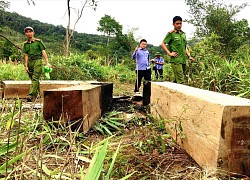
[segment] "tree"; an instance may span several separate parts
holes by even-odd
[[[186,3],[189,7],[189,12],[191,19],[186,21],[192,24],[197,28],[196,30],[196,34],[202,37],[202,36],[210,34],[209,33],[209,27],[207,27],[207,17],[211,15],[216,15],[217,19],[221,14],[222,16],[220,17],[225,17],[225,13],[223,15],[218,12],[222,9],[223,9],[228,12],[226,13],[228,17],[226,17],[227,18],[222,20],[224,21],[234,21],[233,17],[238,13],[245,7],[247,6],[247,2],[239,6],[233,6],[232,4],[226,5],[221,3],[220,0],[185,0]],[[214,22],[216,23],[215,27],[218,26],[219,22]]]
[[[33,0],[27,0],[27,2],[30,6],[31,2],[34,6],[35,5],[35,1]]]
[[[219,39],[222,45],[223,45],[223,49],[222,49],[225,55],[229,55],[234,52],[243,44],[250,38],[250,27],[249,29],[247,20],[244,20],[236,21],[232,19],[229,11],[224,8],[217,8],[219,9],[211,10],[211,14],[207,15],[207,19],[206,26],[207,26],[209,30],[209,35],[213,32],[219,36],[220,37]],[[215,24],[219,24],[216,27]]]
[[[92,7],[95,11],[97,6],[97,1],[95,0],[85,0],[85,1],[82,5],[80,9],[77,9],[73,8],[75,11],[77,15],[77,18],[73,26],[73,29],[70,28],[71,20],[71,11],[72,7],[70,7],[70,0],[67,0],[67,4],[68,18],[68,24],[66,29],[66,33],[65,54],[68,55],[69,55],[69,47],[71,39],[72,38],[77,24],[81,18],[83,14],[83,10],[88,7]]]
[[[106,36],[107,34],[107,46],[106,46],[108,51],[107,62],[107,64],[110,64],[110,60],[109,58],[110,54],[109,51],[110,47],[109,46],[110,38],[116,36],[122,36],[122,25],[119,24],[115,19],[110,16],[105,14],[105,16],[100,19],[99,24],[99,28],[98,26],[97,31],[103,32]]]
[[[115,56],[114,58],[116,59],[115,64],[120,63],[122,59],[129,59],[130,61],[131,54],[134,49],[134,48],[138,43],[135,39],[132,31],[130,31],[126,33],[128,34],[117,34],[112,43],[112,50],[113,50],[112,54],[116,55]],[[128,58],[123,58],[126,57]]]
[[[15,47],[13,47],[13,44],[9,41],[5,40],[7,41],[3,41],[5,42],[3,43],[0,51],[2,53],[0,53],[2,56],[6,61],[11,60],[13,61],[17,59],[13,59],[10,57],[14,56],[18,57],[18,50],[15,45]]]
[[[0,0],[0,10],[4,10],[5,8],[9,8],[10,3],[7,1]]]
[[[122,34],[122,25],[119,24],[115,19],[110,16],[105,14],[105,16],[100,19],[99,24],[99,28],[98,26],[97,31],[98,31],[102,32],[107,35],[107,47],[111,36],[118,35],[118,34]]]
[[[218,0],[184,0],[189,7],[189,12],[191,19],[186,21],[192,24],[196,27],[196,34],[200,37],[205,37],[211,35],[213,32],[219,36],[219,40],[223,46],[222,51],[225,55],[229,55],[235,51],[239,47],[247,41],[249,40],[250,36],[250,30],[247,20],[242,20],[238,21],[234,18],[236,14],[240,12],[243,8],[247,6],[247,2],[239,6],[234,6],[231,4],[227,5],[223,4]]]

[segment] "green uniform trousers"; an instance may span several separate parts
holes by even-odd
[[[186,69],[186,64],[179,64],[171,63],[171,66],[174,73],[175,79],[174,83],[175,82],[176,82],[180,84],[186,83],[185,82],[185,76],[184,78],[186,71],[185,73]]]
[[[37,59],[39,60],[32,60],[28,62],[29,73],[27,74],[29,74],[29,78],[30,78],[32,82],[29,92],[28,96],[32,97],[36,97],[39,92],[40,94],[40,85],[39,81],[42,73],[42,59]]]

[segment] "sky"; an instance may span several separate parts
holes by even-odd
[[[98,4],[95,12],[92,8],[85,8],[82,17],[76,26],[76,31],[80,33],[97,34],[103,34],[97,31],[98,23],[101,18],[105,15],[109,15],[116,20],[119,24],[123,26],[123,33],[127,33],[135,28],[139,29],[134,32],[137,41],[143,38],[147,40],[149,44],[152,44],[156,46],[160,45],[166,34],[169,31],[173,28],[172,23],[173,17],[177,15],[182,17],[184,19],[189,19],[188,8],[185,3],[185,0],[98,0]],[[34,0],[37,5],[28,5],[27,0],[9,0],[11,4],[8,11],[17,13],[24,16],[49,24],[67,26],[67,0]],[[194,35],[195,28],[191,25],[185,22],[183,22],[182,30],[187,33],[187,38],[191,39]],[[247,19],[250,25],[250,14],[249,16],[250,6],[248,6],[238,14],[237,20],[243,18]],[[71,7],[79,10],[84,0],[71,0]],[[239,5],[245,2],[250,3],[250,0],[225,0],[225,2],[235,5]],[[72,10],[72,17],[71,21],[74,22],[76,18],[75,14]],[[32,26],[32,24],[24,24],[24,26]]]

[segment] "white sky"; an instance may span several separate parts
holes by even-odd
[[[137,39],[146,38],[149,44],[160,45],[167,32],[172,29],[172,18],[177,15],[181,16],[184,19],[188,19],[189,15],[187,12],[188,8],[185,3],[185,0],[99,0],[96,12],[90,8],[86,8],[82,18],[77,25],[76,28],[77,32],[92,34],[102,34],[95,29],[97,29],[99,20],[106,14],[112,17],[123,26],[124,33],[128,32],[131,28],[139,28],[135,33]],[[67,0],[33,0],[36,2],[35,6],[27,4],[27,0],[9,0],[11,4],[9,11],[17,13],[30,18],[51,24],[58,25],[63,25],[65,28],[67,24],[67,17],[66,13],[67,5]],[[193,26],[183,22],[183,31],[186,32],[188,40],[192,37],[195,30]],[[249,16],[250,5],[240,12],[237,18],[241,19],[243,18],[248,19],[250,25],[250,14]],[[71,7],[80,8],[83,1],[85,0],[71,0]],[[235,5],[239,5],[245,2],[250,2],[250,0],[226,0],[226,2],[230,2]],[[76,18],[72,17],[72,22],[74,22]],[[23,26],[33,26],[28,24]],[[72,10],[72,16],[74,14]]]

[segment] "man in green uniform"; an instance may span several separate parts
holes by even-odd
[[[32,82],[27,98],[27,101],[31,101],[35,99],[40,92],[40,85],[39,81],[41,76],[43,67],[42,58],[44,58],[47,66],[51,67],[51,65],[49,64],[47,55],[45,51],[45,46],[41,40],[39,39],[34,38],[34,29],[31,27],[26,27],[24,30],[25,34],[28,39],[24,44],[23,49],[23,53],[25,53],[25,69],[29,76]]]
[[[170,62],[174,73],[175,78],[175,82],[179,83],[181,84],[185,82],[184,73],[185,73],[186,65],[186,61],[187,57],[189,58],[192,63],[195,59],[189,55],[191,54],[188,52],[187,46],[187,42],[185,33],[181,30],[182,26],[182,19],[180,16],[176,16],[173,18],[173,22],[174,30],[168,32],[162,43],[162,47],[167,54],[172,57],[171,58]]]

